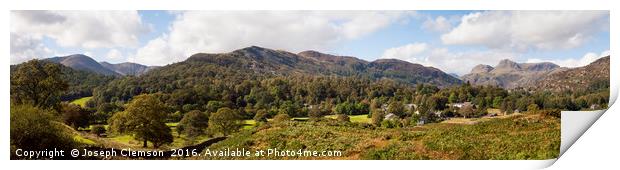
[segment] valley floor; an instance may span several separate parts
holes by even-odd
[[[227,157],[210,157],[206,156],[192,157],[188,159],[458,159],[498,159],[502,160],[521,159],[551,159],[557,157],[559,153],[560,137],[560,119],[533,114],[518,114],[476,118],[451,118],[442,122],[413,127],[392,128],[375,127],[369,124],[372,120],[366,115],[356,115],[350,116],[350,123],[336,122],[336,115],[329,115],[318,121],[309,121],[307,117],[298,117],[286,122],[276,123],[258,123],[253,120],[245,120],[241,131],[220,142],[214,144],[206,148],[210,150],[242,149],[256,151],[272,149],[298,151],[338,151],[343,155],[337,156],[313,157],[295,156]],[[85,145],[106,148],[123,148],[142,149],[142,142],[134,140],[132,136],[126,135],[106,137],[101,137],[85,132],[89,129],[84,129],[83,132],[74,132],[74,139]],[[173,130],[174,142],[157,149],[166,150],[186,147],[214,138],[205,135],[198,137],[191,142],[183,135],[178,135],[175,129],[178,123],[166,123]]]

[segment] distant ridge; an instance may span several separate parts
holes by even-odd
[[[549,62],[535,63],[517,63],[508,59],[504,59],[499,62],[497,66],[493,67],[488,65],[478,65],[473,68],[470,73],[462,76],[461,79],[465,82],[469,82],[478,85],[489,85],[500,86],[504,88],[511,89],[519,87],[527,87],[535,84],[540,79],[551,73],[564,69],[555,64]]]
[[[75,54],[73,55],[64,56],[58,57],[54,57],[45,59],[43,60],[61,64],[70,68],[83,71],[88,71],[100,74],[107,75],[119,76],[126,75],[140,75],[156,67],[143,65],[134,63],[126,62],[125,63],[113,64],[107,62],[103,62],[99,63],[90,57],[82,54]]]
[[[60,57],[56,57],[45,59],[45,60],[61,64],[68,67],[78,70],[87,71],[89,71],[105,75],[118,75],[118,73],[104,67],[96,61],[93,59],[85,55],[81,54],[75,54],[73,55],[66,56]]]
[[[158,67],[159,66],[147,66],[135,63],[127,62],[115,64],[113,64],[106,62],[100,62],[100,64],[104,67],[117,73],[121,75],[140,75],[145,73],[146,72]]]
[[[606,56],[599,59],[585,66],[581,67],[571,68],[556,72],[545,77],[538,82],[534,87],[542,89],[558,91],[570,90],[585,89],[596,89],[605,88],[605,86],[609,87],[610,75],[610,56]]]

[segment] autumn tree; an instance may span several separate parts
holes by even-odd
[[[153,94],[144,94],[142,95],[136,96],[129,102],[125,111],[114,114],[109,120],[110,128],[113,132],[120,133],[128,133],[133,135],[135,139],[143,141],[143,147],[147,147],[147,141],[151,141],[156,149],[163,144],[172,143],[173,141],[171,130],[165,123],[167,116],[166,111],[167,109],[164,104]]]
[[[458,113],[464,117],[465,117],[469,118],[474,116],[475,112],[475,110],[472,105],[466,105],[462,106],[459,110]]]
[[[376,126],[380,126],[381,121],[384,119],[384,114],[381,108],[376,108],[372,110],[372,112],[371,123]]]

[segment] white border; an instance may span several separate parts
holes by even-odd
[[[618,30],[618,12],[611,0],[585,0],[581,1],[569,0],[420,0],[354,0],[350,1],[322,0],[232,0],[222,1],[186,0],[167,1],[161,0],[111,0],[94,2],[83,0],[20,0],[18,1],[2,1],[1,5],[5,12],[0,16],[6,25],[2,28],[2,50],[5,56],[1,59],[3,68],[0,75],[3,80],[1,93],[3,100],[0,106],[3,114],[0,118],[0,129],[2,129],[0,144],[6,151],[0,151],[0,158],[4,169],[22,168],[26,166],[30,169],[58,169],[77,168],[100,169],[120,168],[161,169],[191,168],[200,169],[218,169],[231,167],[247,169],[251,168],[268,169],[316,169],[320,168],[335,169],[385,169],[390,168],[413,169],[519,169],[542,168],[551,161],[311,161],[246,161],[242,162],[220,161],[74,161],[70,162],[62,161],[8,161],[9,139],[9,54],[9,9],[15,9],[96,10],[108,10],[112,9],[123,10],[147,9],[188,10],[236,10],[257,9],[280,10],[329,10],[342,9],[365,10],[369,9],[380,10],[487,10],[611,10],[611,30]],[[619,118],[620,106],[614,104],[569,150],[550,168],[575,168],[584,169],[594,167],[598,169],[618,169],[617,159],[619,136],[616,129],[620,129],[618,122]],[[617,97],[619,66],[612,57],[611,75],[612,95],[614,99]],[[618,44],[618,38],[611,32],[611,52],[619,49],[613,44]]]

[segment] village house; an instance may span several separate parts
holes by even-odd
[[[467,105],[472,106],[472,103],[470,102],[465,102],[463,103],[453,103],[452,105],[453,107],[462,108],[464,106],[469,106]]]

